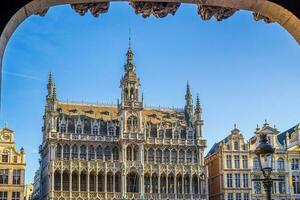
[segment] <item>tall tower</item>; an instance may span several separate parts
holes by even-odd
[[[131,48],[130,44],[126,55],[127,56],[127,60],[125,65],[124,66],[124,72],[125,72],[121,80],[120,89],[121,87],[121,103],[119,107],[121,109],[141,109],[142,107],[142,101],[140,101],[139,93],[140,87],[140,81],[136,74],[136,67],[133,61],[134,54]]]
[[[186,102],[184,110],[185,110],[185,118],[188,126],[190,127],[192,126],[193,114],[193,110],[192,95],[190,89],[189,82],[187,82],[186,93],[185,98]]]
[[[55,85],[53,81],[52,73],[50,71],[49,75],[47,87],[47,91],[46,102],[44,118],[44,139],[47,138],[47,134],[51,131],[55,131],[56,129],[56,125],[57,111],[56,113],[57,106],[57,102],[56,89]]]

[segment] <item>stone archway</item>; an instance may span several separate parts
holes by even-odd
[[[8,41],[18,26],[26,19],[32,15],[37,14],[41,16],[44,16],[49,8],[57,5],[70,4],[73,9],[81,15],[84,15],[88,10],[96,17],[108,11],[110,2],[123,1],[129,1],[137,14],[140,14],[144,17],[151,15],[158,17],[164,17],[169,14],[175,14],[181,3],[185,3],[196,4],[198,7],[198,13],[202,19],[207,20],[213,17],[220,21],[229,17],[239,10],[245,10],[253,12],[255,20],[263,20],[268,23],[271,22],[277,22],[290,33],[295,40],[300,44],[300,19],[289,10],[269,0],[157,0],[153,1],[149,0],[138,1],[124,0],[45,0],[33,0],[18,10],[11,18],[6,25],[0,37],[0,89],[1,91],[2,69],[2,62],[5,49]]]

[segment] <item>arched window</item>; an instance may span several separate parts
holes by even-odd
[[[145,178],[145,193],[150,193],[150,178],[149,174],[146,174],[144,180]]]
[[[189,186],[190,182],[190,178],[189,175],[186,174],[184,178],[184,192],[185,194],[189,194],[190,193],[190,189],[189,191],[190,188],[190,184]]]
[[[94,125],[92,131],[93,136],[94,135],[98,135],[98,130],[99,130],[97,125]]]
[[[156,162],[158,163],[162,163],[162,151],[159,149],[157,149],[156,152]]]
[[[284,159],[282,158],[280,158],[277,160],[278,170],[284,170],[285,168],[284,163]]]
[[[105,180],[103,171],[102,173],[101,171],[98,175],[98,192],[104,192]]]
[[[165,149],[164,152],[164,163],[169,163],[170,161],[170,151],[167,149]]]
[[[82,134],[82,125],[80,124],[78,124],[76,128],[76,134]]]
[[[179,153],[179,163],[184,163],[185,157],[185,152],[182,150],[180,150]]]
[[[192,189],[193,189],[192,193],[194,194],[198,194],[199,193],[199,189],[197,188],[199,188],[198,184],[199,186],[198,179],[198,178],[195,174],[193,177],[193,181],[192,182],[193,186]]]
[[[198,163],[198,151],[196,149],[194,152],[194,163]]]
[[[89,148],[89,158],[88,156],[89,160],[95,160],[95,150],[93,146],[91,145]]]
[[[126,156],[128,161],[132,161],[132,147],[130,146],[128,146],[126,151],[126,155],[128,156]]]
[[[160,193],[161,193],[165,194],[166,192],[166,175],[164,174],[162,174],[160,178]]]
[[[127,122],[127,131],[136,131],[138,126],[138,121],[136,117],[132,115],[133,116],[128,117]]]
[[[115,175],[115,192],[121,192],[121,176],[120,172],[117,172]]]
[[[239,144],[236,140],[234,143],[234,150],[239,150]]]
[[[169,174],[168,177],[168,188],[169,192],[168,190],[169,193],[174,193],[175,184],[174,180],[175,182],[174,175],[173,174]]]
[[[139,177],[137,173],[135,172],[130,172],[127,176],[127,192],[134,193],[138,193],[139,191]]]
[[[64,171],[63,174],[63,191],[69,191],[69,183],[70,185],[69,180],[70,180],[69,177],[69,173],[66,171]]]
[[[63,148],[63,156],[64,160],[69,160],[70,156],[70,146],[67,144],[65,144]]]
[[[61,173],[59,171],[55,171],[54,176],[54,190],[59,191],[61,190]]]
[[[89,189],[91,192],[95,192],[96,190],[96,176],[94,172],[91,172],[89,176]]]
[[[80,177],[80,190],[83,191],[87,191],[87,177],[86,172],[81,172]]]
[[[78,149],[77,145],[74,144],[72,147],[72,159],[78,159]]]
[[[176,164],[177,162],[177,151],[174,149],[173,148],[171,155],[171,160],[173,164]]]
[[[258,158],[256,156],[253,160],[253,169],[256,171],[260,169],[259,164]]]
[[[133,151],[134,155],[133,153],[134,156],[133,160],[136,161],[138,161],[138,157],[139,147],[138,146],[134,146],[134,153]]]
[[[158,189],[158,175],[154,173],[152,176],[152,193],[158,193],[159,192]]]
[[[182,177],[179,173],[176,178],[177,179],[176,182],[176,187],[177,191],[176,189],[177,193],[178,194],[182,194],[183,190],[182,192],[182,185],[183,185],[182,181]]]
[[[78,174],[75,172],[73,172],[72,175],[72,191],[78,191]]]
[[[111,149],[108,145],[105,149],[105,159],[106,161],[110,161],[111,159],[111,155],[112,157],[111,153],[112,155]]]
[[[186,159],[187,163],[192,163],[192,151],[190,150],[188,150],[186,154]]]
[[[148,151],[148,162],[154,162],[154,151],[151,147]]]
[[[80,159],[85,160],[86,160],[87,155],[86,146],[84,145],[83,144],[80,148]]]
[[[59,144],[57,144],[56,149],[56,159],[61,159],[62,155],[62,146]]]
[[[62,133],[66,133],[66,127],[65,123],[62,123],[60,126],[60,132]]]
[[[113,192],[113,178],[114,178],[112,173],[110,171],[107,175],[107,192]]]
[[[98,160],[103,160],[103,150],[101,146],[98,146],[96,150],[97,161]]]
[[[113,150],[113,160],[115,161],[119,160],[119,149],[116,147],[114,147]]]
[[[75,127],[74,120],[71,118],[70,117],[67,121],[68,125],[68,132],[71,133],[75,133]]]
[[[175,139],[180,139],[180,132],[177,130],[176,129],[174,133]]]

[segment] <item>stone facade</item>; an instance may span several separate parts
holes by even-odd
[[[25,154],[22,148],[19,152],[16,148],[14,138],[14,132],[6,127],[4,127],[0,132],[0,199],[5,200],[20,200],[24,198],[24,190],[25,168],[26,167],[25,160]]]
[[[143,98],[140,94],[140,81],[136,73],[136,67],[133,61],[133,52],[130,47],[127,52],[127,60],[124,66],[124,74],[120,82],[121,94],[121,101],[116,105],[83,104],[69,103],[58,101],[51,74],[49,78],[47,101],[45,110],[43,132],[43,142],[40,147],[41,163],[41,199],[208,199],[206,181],[207,173],[203,157],[206,141],[202,134],[203,121],[201,117],[202,111],[198,97],[195,107],[192,102],[192,96],[188,84],[185,98],[186,102],[184,109],[178,109],[148,108],[143,106]]]
[[[300,130],[300,126],[297,125],[288,130],[281,133],[275,128],[271,127],[266,120],[261,128],[257,127],[253,137],[246,142],[237,129],[235,128],[230,135],[223,140],[215,144],[211,149],[205,159],[205,163],[208,167],[208,181],[210,200],[234,200],[246,200],[250,199],[255,200],[261,200],[265,199],[265,192],[261,181],[251,181],[254,179],[263,178],[262,174],[259,167],[259,162],[254,152],[254,151],[259,143],[258,138],[259,134],[266,134],[269,142],[275,149],[273,160],[273,167],[272,178],[279,180],[273,182],[272,195],[272,200],[300,200],[300,151],[299,146]],[[245,188],[245,176],[249,177],[247,183]],[[237,167],[237,163],[243,163]],[[247,157],[249,161],[245,161]],[[239,157],[239,162],[237,161]]]
[[[211,149],[205,158],[205,163],[208,167],[208,172],[209,176],[208,180],[209,190],[209,200],[222,200],[226,199],[231,200],[235,199],[236,200],[251,200],[251,180],[250,173],[251,169],[249,163],[249,151],[247,142],[244,141],[244,138],[239,129],[235,126],[230,135],[221,141],[215,144]]]

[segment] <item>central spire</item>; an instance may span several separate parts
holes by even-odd
[[[127,72],[127,73],[131,71],[131,72],[135,72],[135,69],[136,67],[133,61],[134,54],[132,49],[131,46],[131,37],[129,34],[129,44],[128,44],[129,46],[126,54],[127,58],[127,61],[124,67],[125,68],[125,72]]]
[[[131,38],[129,35],[129,46],[126,55],[127,58],[124,66],[124,70],[125,72],[121,80],[121,85],[120,87],[122,88],[121,95],[121,105],[127,107],[140,107],[141,104],[139,96],[139,92],[140,82],[135,70],[136,70],[136,65],[135,65],[133,60],[134,54],[131,45]]]

